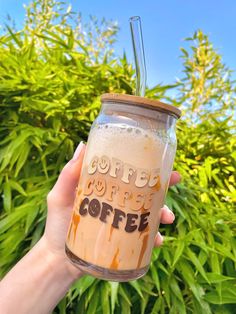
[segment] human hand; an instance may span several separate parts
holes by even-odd
[[[80,175],[85,149],[85,145],[81,142],[77,148],[72,159],[69,161],[63,169],[56,183],[51,191],[49,192],[47,200],[48,204],[48,212],[45,233],[43,236],[47,244],[49,250],[59,258],[61,263],[64,263],[75,278],[81,274],[81,271],[71,264],[65,254],[65,244],[67,233],[69,227],[75,195],[76,186],[77,186]],[[174,222],[175,217],[172,211],[165,205],[161,210],[161,223],[166,224],[170,224]],[[169,186],[177,184],[180,180],[180,176],[178,172],[172,172]],[[155,240],[155,246],[159,246],[163,243],[163,238],[160,233],[158,233]]]
[[[65,253],[65,243],[72,213],[73,205],[75,197],[75,193],[78,182],[80,176],[85,149],[83,142],[80,143],[75,151],[72,159],[65,165],[60,174],[57,181],[47,197],[48,211],[45,232],[43,236],[44,242],[46,242],[48,249],[54,256],[60,260],[60,263],[64,263],[74,278],[78,277],[81,273],[81,271],[71,264]]]

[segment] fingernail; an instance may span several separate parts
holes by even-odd
[[[181,176],[179,172],[177,171],[173,171],[173,172],[177,178],[180,183],[181,180]]]
[[[160,246],[164,241],[164,237],[160,234],[162,233],[158,232],[158,236],[160,240]]]
[[[172,213],[172,209],[171,211],[167,205],[164,205],[164,207],[168,212],[170,216],[171,214],[173,221],[175,220],[175,216],[173,212]]]
[[[74,153],[72,160],[75,161],[77,160],[84,146],[85,146],[83,142],[81,141],[77,147]]]

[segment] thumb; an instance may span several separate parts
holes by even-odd
[[[56,183],[53,188],[49,193],[47,199],[49,209],[50,208],[60,207],[61,208],[69,207],[73,205],[75,194],[75,190],[80,176],[85,149],[86,146],[81,141],[76,150],[72,159],[65,165],[60,174]]]

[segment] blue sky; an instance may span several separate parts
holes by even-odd
[[[210,38],[214,45],[223,56],[223,60],[231,69],[236,70],[236,0],[230,0],[219,1],[215,0],[200,0],[196,1],[192,0],[132,0],[87,0],[80,1],[76,0],[65,1],[71,3],[75,11],[80,11],[85,19],[89,14],[94,15],[100,18],[112,19],[117,21],[120,27],[120,31],[118,35],[118,40],[115,46],[116,52],[120,54],[125,50],[128,56],[129,60],[133,60],[128,18],[133,15],[139,15],[142,19],[143,32],[145,48],[148,79],[148,85],[152,86],[159,82],[168,83],[173,83],[176,77],[181,77],[181,61],[179,57],[180,53],[179,48],[184,45],[183,39],[189,36],[197,29],[201,29],[210,36]],[[0,0],[0,25],[4,20],[6,14],[10,14],[15,20],[18,25],[22,24],[24,17],[23,3],[28,3],[28,0]]]

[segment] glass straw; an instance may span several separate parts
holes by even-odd
[[[138,96],[145,96],[146,80],[146,71],[145,58],[143,42],[142,33],[141,20],[139,16],[134,16],[129,19],[132,39],[133,49],[135,62],[136,76],[136,90],[135,94]]]

